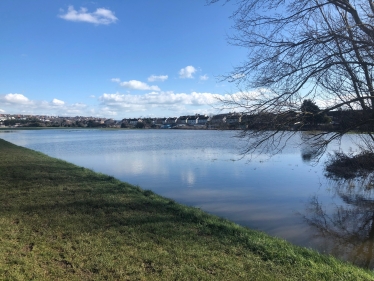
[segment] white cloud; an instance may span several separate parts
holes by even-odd
[[[53,105],[60,106],[64,105],[66,103],[64,101],[56,99],[53,99],[52,102]]]
[[[0,108],[0,113],[5,113],[5,110],[1,109]]]
[[[139,105],[146,106],[144,105],[163,106],[169,106],[174,104],[177,105],[193,105],[197,106],[206,105],[211,105],[217,102],[217,94],[207,93],[203,93],[193,92],[189,94],[183,93],[175,93],[170,91],[168,92],[151,92],[144,95],[140,95],[122,94],[118,93],[114,94],[108,94],[104,93],[102,96],[98,97],[102,104],[109,106],[123,107],[127,107],[130,105]]]
[[[205,81],[209,79],[209,78],[206,74],[201,76],[200,75],[200,80],[203,81]]]
[[[168,75],[158,75],[160,76],[154,75],[150,75],[152,76],[148,77],[148,81],[151,82],[160,81],[162,82],[168,79]]]
[[[10,114],[21,114],[42,115],[77,116],[75,115],[84,116],[93,116],[90,112],[90,110],[86,104],[80,103],[68,104],[61,100],[55,99],[51,101],[39,100],[31,100],[25,96],[21,94],[7,94],[5,95],[0,95],[0,102],[3,110]]]
[[[143,82],[137,80],[133,80],[121,82],[119,78],[112,78],[111,81],[118,83],[119,83],[119,85],[125,88],[137,90],[147,90],[156,91],[160,91],[160,89],[158,86],[150,85],[147,84]]]
[[[75,103],[70,106],[73,106],[75,108],[85,108],[88,106],[86,104],[82,103]]]
[[[150,86],[143,82],[135,80],[131,80],[127,82],[122,82],[119,84],[123,87],[131,89],[140,90],[145,90],[160,91],[160,88],[157,86]]]
[[[21,104],[25,104],[29,102],[29,99],[23,95],[21,94],[14,94],[10,93],[1,98],[0,96],[0,101],[1,99],[8,103]]]
[[[68,21],[81,22],[86,22],[95,24],[99,25],[100,24],[109,25],[107,24],[115,23],[118,19],[114,14],[113,12],[107,9],[103,8],[98,8],[95,12],[89,13],[88,12],[87,8],[81,8],[79,11],[75,10],[73,6],[69,6],[67,11],[66,14],[59,15],[59,17],[63,19]]]
[[[94,99],[95,98],[97,97],[94,95],[90,95],[89,97]]]
[[[111,81],[113,82],[120,83],[121,80],[118,78],[112,78]]]
[[[117,112],[119,116],[127,117],[148,116],[158,117],[169,116],[178,116],[198,113],[203,114],[207,114],[215,111],[214,106],[217,101],[217,96],[224,97],[219,95],[211,93],[201,93],[197,92],[185,93],[175,93],[172,91],[162,92],[154,92],[156,91],[145,94],[136,94],[138,95],[117,93],[111,94],[105,93],[98,98],[102,107],[108,108]]]
[[[197,70],[192,66],[186,66],[186,67],[181,69],[179,72],[179,77],[182,78],[194,78],[193,75]]]
[[[55,98],[49,101],[41,100],[33,100],[21,94],[10,94],[0,95],[1,112],[6,112],[10,114],[26,114],[64,116],[97,116],[102,117],[117,116],[119,118],[145,116],[161,117],[166,116],[178,116],[197,113],[204,114],[209,113],[214,111],[213,107],[217,101],[216,97],[226,98],[223,96],[207,92],[176,93],[172,91],[161,91],[158,89],[144,93],[135,94],[123,93],[112,93],[114,94],[105,93],[95,99],[89,101],[98,101],[89,105],[82,103],[70,103]]]

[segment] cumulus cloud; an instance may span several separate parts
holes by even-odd
[[[52,101],[38,100],[32,100],[21,94],[8,94],[4,95],[0,95],[0,102],[3,110],[10,114],[28,114],[43,115],[76,116],[76,115],[83,116],[92,116],[89,111],[91,111],[86,104],[80,103],[67,104],[67,103],[61,100],[57,99],[53,99]]]
[[[151,92],[144,95],[140,95],[122,94],[118,93],[114,94],[108,94],[104,93],[99,99],[103,104],[110,105],[116,105],[118,106],[131,104],[146,105],[168,105],[173,104],[196,105],[210,105],[217,102],[217,97],[218,95],[210,93],[203,93],[193,92],[189,94],[183,93],[175,93],[171,91],[166,92]]]
[[[186,67],[181,69],[179,72],[179,77],[184,79],[185,78],[194,78],[193,75],[197,70],[192,66],[186,66]]]
[[[164,116],[178,116],[188,114],[212,112],[212,107],[217,101],[217,97],[225,98],[224,96],[206,92],[176,93],[172,91],[161,91],[157,89],[140,94],[118,93],[105,93],[97,98],[97,103],[88,105],[81,103],[71,103],[55,98],[49,101],[41,100],[33,100],[21,94],[8,94],[0,95],[1,112],[6,112],[12,114],[32,114],[43,115],[66,116],[98,116],[102,117],[117,116],[120,118],[128,117],[149,116],[161,117]]]
[[[172,116],[178,116],[187,114],[204,113],[212,112],[212,108],[217,101],[217,96],[224,97],[219,95],[211,93],[196,92],[186,93],[174,93],[173,91],[157,92],[153,91],[146,94],[137,94],[139,95],[115,93],[113,94],[105,93],[98,98],[102,107],[110,108],[114,111],[120,112],[123,116],[132,117],[139,115],[155,116],[157,117],[169,115]]]
[[[15,93],[15,94],[10,93],[8,94],[7,94],[1,98],[4,102],[16,104],[25,104],[29,102],[29,99],[26,97],[24,95]]]
[[[66,103],[64,101],[56,99],[53,99],[52,102],[53,105],[60,106],[64,105]]]
[[[203,81],[205,81],[209,79],[209,78],[206,74],[201,76],[200,75],[200,80]]]
[[[111,81],[114,82],[119,83],[122,81],[118,78],[112,78]]]
[[[150,86],[143,82],[135,80],[131,80],[127,82],[122,82],[119,84],[123,87],[131,89],[140,90],[145,90],[160,91],[160,88],[157,86]]]
[[[85,22],[92,23],[98,25],[102,24],[104,25],[108,25],[116,22],[118,19],[114,14],[113,12],[107,9],[103,8],[98,8],[95,12],[89,13],[87,9],[82,7],[79,11],[75,10],[73,6],[69,6],[68,11],[64,14],[58,16],[63,19],[68,21],[81,22]]]
[[[148,77],[148,81],[151,82],[160,81],[162,82],[168,79],[168,75],[158,75],[160,76],[154,75],[150,75],[152,76]]]
[[[112,78],[111,81],[114,82],[119,83],[119,85],[125,88],[136,90],[145,90],[156,91],[160,91],[160,89],[158,86],[150,85],[147,84],[143,82],[137,80],[133,80],[121,82],[122,81],[118,78]]]

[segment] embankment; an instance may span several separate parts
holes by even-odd
[[[374,280],[372,273],[305,248],[297,247],[283,241],[208,214],[198,209],[185,206],[105,175],[11,144],[0,139],[0,280],[7,280]]]

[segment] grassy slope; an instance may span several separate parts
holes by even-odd
[[[0,139],[0,280],[165,280],[374,280],[374,274],[303,248],[293,246],[288,243],[207,214],[197,209],[184,206],[110,177],[11,144]]]

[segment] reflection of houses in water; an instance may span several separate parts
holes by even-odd
[[[367,268],[374,268],[374,191],[371,184],[374,178],[373,173],[366,177],[353,180],[341,180],[332,182],[333,189],[338,197],[342,199],[342,204],[335,207],[332,213],[326,211],[326,207],[315,197],[308,203],[307,214],[303,217],[306,221],[316,232],[316,236],[322,238],[326,241],[325,251],[360,266]]]

